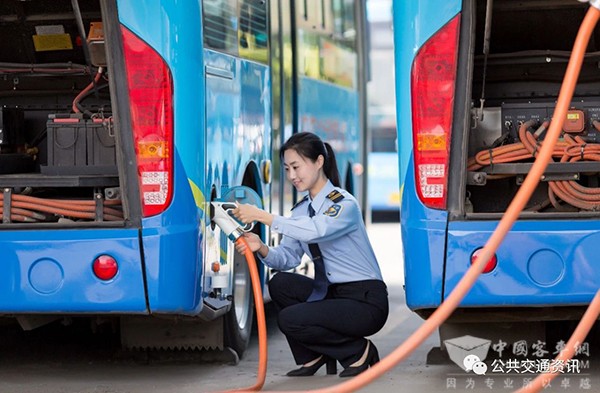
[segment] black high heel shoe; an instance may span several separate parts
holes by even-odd
[[[337,361],[334,359],[324,355],[322,355],[319,361],[314,364],[310,366],[303,366],[297,369],[289,371],[286,375],[294,377],[299,376],[311,376],[315,374],[325,363],[326,365],[326,371],[328,375],[337,374]]]
[[[373,343],[368,339],[368,351],[367,356],[365,360],[361,365],[353,367],[348,367],[343,370],[339,375],[339,377],[353,377],[361,373],[379,361],[379,357],[377,349]]]

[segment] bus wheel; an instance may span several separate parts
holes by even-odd
[[[225,338],[225,346],[234,350],[241,359],[248,345],[251,333],[254,314],[254,304],[253,300],[250,276],[247,263],[244,256],[236,252],[232,246],[229,252],[233,254],[233,265],[234,269],[233,284],[233,297],[231,310],[224,316]]]

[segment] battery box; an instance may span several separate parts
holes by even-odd
[[[94,167],[113,167],[116,174],[116,162],[115,139],[112,127],[112,123],[105,119],[95,119],[86,121],[87,153],[87,165]]]
[[[117,175],[115,141],[112,131],[112,123],[106,119],[96,119],[88,120],[77,118],[58,118],[51,116],[47,123],[47,138],[48,160],[46,166],[41,165],[41,173],[51,175]]]

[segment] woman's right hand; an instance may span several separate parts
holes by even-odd
[[[263,245],[266,249],[267,247],[262,241],[259,236],[254,233],[248,232],[243,234],[243,238],[245,239],[248,246],[252,252],[256,252],[260,250]],[[235,245],[236,249],[240,254],[244,254],[246,250],[246,245],[242,242],[236,242]]]

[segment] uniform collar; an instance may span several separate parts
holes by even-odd
[[[333,191],[335,188],[329,179],[326,183],[321,190],[314,199],[311,200],[309,195],[309,200],[311,205],[315,212],[319,212],[322,206],[324,201],[329,193]]]

